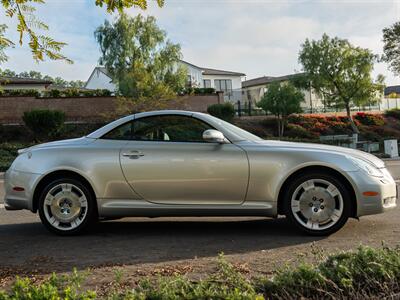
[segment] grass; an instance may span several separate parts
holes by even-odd
[[[295,267],[289,267],[276,271],[273,277],[247,278],[221,255],[218,259],[218,267],[216,271],[204,279],[193,281],[189,277],[180,275],[168,277],[144,278],[127,288],[123,281],[123,273],[115,273],[116,279],[105,295],[98,295],[93,291],[83,290],[81,284],[85,278],[82,274],[75,271],[69,276],[58,276],[54,275],[39,284],[34,284],[28,279],[17,279],[10,290],[0,292],[0,300],[23,299],[83,299],[106,299],[110,300],[141,299],[164,299],[168,300],[183,299],[230,299],[234,300],[245,299],[253,299],[257,300],[266,299],[360,299],[394,297],[400,293],[400,248],[386,248],[375,249],[368,247],[359,247],[356,251],[342,252],[325,257],[321,256],[320,261],[315,264],[302,263]]]

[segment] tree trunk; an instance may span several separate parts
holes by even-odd
[[[353,133],[357,133],[358,134],[360,133],[359,130],[354,122],[354,121],[351,115],[350,107],[347,103],[346,105],[346,108],[347,116],[349,120],[351,127],[353,131]]]
[[[279,116],[277,118],[278,132],[278,136],[280,139],[281,135],[281,120]]]
[[[281,137],[283,137],[284,133],[285,126],[286,122],[286,119],[284,118],[282,118],[281,127]]]

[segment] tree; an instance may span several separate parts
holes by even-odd
[[[44,4],[46,0],[1,0],[0,5],[7,17],[16,19],[17,27],[17,31],[19,34],[19,44],[22,46],[25,34],[28,38],[28,44],[31,50],[33,58],[37,61],[42,61],[46,58],[53,60],[63,60],[69,63],[73,62],[60,52],[67,43],[57,41],[51,37],[41,33],[49,30],[49,27],[35,16],[36,8],[33,4]],[[126,8],[137,7],[143,9],[147,9],[147,0],[95,0],[95,4],[101,7],[105,6],[109,13],[117,11],[121,12]],[[6,26],[0,24],[0,64],[8,59],[4,52],[5,48],[14,45],[12,41],[6,38],[4,34]],[[164,4],[164,0],[155,0],[161,8]],[[39,33],[35,32],[39,29]]]
[[[383,50],[384,54],[382,57],[382,60],[389,64],[389,68],[397,75],[400,75],[400,22],[396,22],[391,26],[383,29],[383,40],[384,46]]]
[[[99,26],[95,32],[95,38],[99,43],[102,55],[99,62],[105,66],[117,88],[120,95],[142,102],[149,101],[156,101],[174,98],[179,91],[185,86],[186,74],[184,67],[179,63],[181,57],[180,46],[172,43],[166,39],[166,33],[157,26],[155,17],[144,17],[140,15],[132,18],[122,12],[117,20],[113,23],[106,21],[103,25]]]
[[[290,82],[281,84],[276,82],[271,84],[267,87],[267,91],[261,100],[257,105],[265,111],[273,114],[277,117],[278,133],[279,137],[282,137],[284,133],[284,129],[287,122],[287,117],[294,113],[298,113],[302,111],[300,104],[304,101],[304,94],[298,89]]]
[[[351,116],[351,107],[369,104],[375,98],[377,86],[372,82],[371,73],[376,56],[369,50],[353,46],[346,39],[332,38],[324,34],[321,40],[311,40],[307,39],[303,45],[299,55],[299,61],[302,65],[308,79],[313,88],[329,105],[333,105],[339,108],[346,108],[347,116],[354,132],[359,133],[358,129],[355,124]]]
[[[0,64],[6,61],[7,61],[8,57],[5,53],[5,49],[13,44],[12,42],[4,37],[4,34],[7,28],[7,26],[5,25],[1,25],[0,23]]]

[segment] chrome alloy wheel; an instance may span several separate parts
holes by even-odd
[[[342,194],[336,186],[330,182],[322,179],[311,179],[304,182],[298,186],[293,194],[291,201],[291,209],[294,217],[301,225],[311,230],[322,230],[327,229],[333,226],[338,222],[342,215],[344,206]]]
[[[45,197],[43,205],[44,213],[46,220],[55,228],[64,231],[72,230],[80,225],[84,221],[88,211],[88,202],[86,197],[82,190],[75,185],[70,183],[62,183],[51,188]]]

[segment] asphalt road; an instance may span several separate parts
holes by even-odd
[[[116,221],[101,222],[85,235],[73,237],[60,237],[48,233],[40,223],[37,216],[27,211],[18,211],[10,212],[0,209],[0,274],[8,269],[43,273],[71,271],[73,267],[81,269],[119,264],[141,266],[148,264],[169,264],[179,261],[197,261],[206,266],[212,258],[223,252],[233,260],[249,263],[252,268],[266,270],[274,263],[294,260],[305,253],[312,251],[311,244],[329,251],[355,248],[361,244],[375,246],[380,246],[382,242],[391,246],[400,245],[400,207],[384,214],[364,217],[359,221],[351,219],[343,229],[331,236],[318,238],[303,235],[292,228],[285,219],[249,218],[128,218]]]

